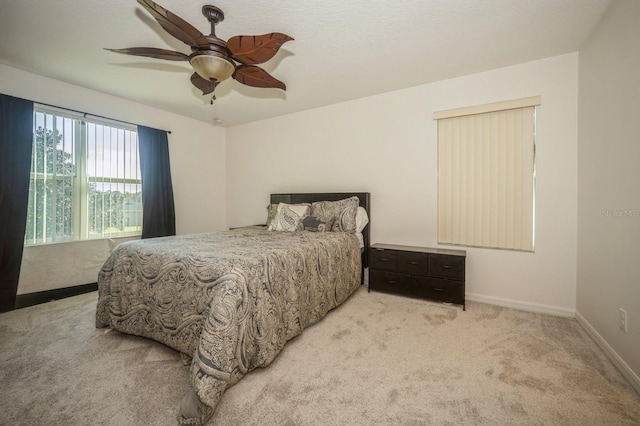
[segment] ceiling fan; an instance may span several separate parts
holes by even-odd
[[[137,47],[118,49],[105,49],[117,53],[175,61],[189,61],[195,72],[190,77],[192,84],[201,91],[203,95],[212,94],[211,104],[216,99],[214,92],[218,84],[230,77],[243,84],[254,87],[287,89],[285,84],[273,77],[266,71],[256,65],[266,62],[275,56],[282,44],[293,39],[287,35],[277,32],[260,35],[241,35],[232,37],[226,42],[215,35],[215,25],[224,20],[224,14],[219,8],[209,5],[202,6],[202,13],[211,25],[211,34],[206,36],[190,24],[171,12],[150,0],[137,0],[156,20],[168,33],[191,47],[192,54],[188,55],[180,52],[157,48]]]

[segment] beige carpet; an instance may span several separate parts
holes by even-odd
[[[289,343],[271,366],[254,371],[225,394],[210,424],[220,425],[640,425],[640,397],[575,321],[470,302],[467,311],[402,297],[367,292],[363,287],[343,305]],[[176,352],[152,341],[93,328],[97,293],[91,293],[0,315],[0,425],[175,425],[179,399],[188,388],[187,369]]]

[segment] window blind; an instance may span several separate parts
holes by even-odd
[[[436,113],[441,117],[438,121],[438,243],[529,251],[534,250],[534,172],[535,105],[506,109],[501,108],[506,104],[490,104],[489,112],[475,113],[482,109],[458,110],[459,115]]]
[[[138,142],[135,126],[98,119],[90,120],[72,112],[36,105],[34,112],[34,131],[27,225],[24,244],[31,245],[134,235],[140,235],[142,227],[142,205]]]

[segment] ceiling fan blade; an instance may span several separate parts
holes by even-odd
[[[162,49],[155,48],[139,47],[134,47],[132,48],[114,49],[104,48],[106,50],[118,53],[139,56],[147,57],[166,60],[179,61],[189,61],[189,56],[185,54],[179,52]]]
[[[205,36],[198,30],[190,24],[179,17],[151,0],[137,0],[157,21],[168,33],[186,44],[190,46],[208,46],[209,42]]]
[[[285,84],[271,76],[266,70],[254,65],[241,65],[236,68],[236,72],[232,75],[234,79],[243,84],[254,87],[265,88],[279,88],[283,90],[287,90]]]
[[[275,32],[258,36],[246,35],[235,36],[230,38],[227,42],[227,48],[236,60],[246,65],[260,64],[269,60],[275,55],[283,44],[294,39],[285,34]]]
[[[213,93],[216,87],[220,83],[217,81],[210,81],[205,79],[198,74],[194,72],[191,76],[190,80],[193,85],[200,90],[201,90],[203,95],[210,94],[208,93]]]

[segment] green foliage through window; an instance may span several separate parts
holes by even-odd
[[[34,117],[34,134],[27,228],[25,242],[28,245],[132,235],[140,235],[142,226],[142,206],[137,137],[135,130],[123,128],[49,111],[45,109],[36,109]]]

